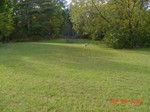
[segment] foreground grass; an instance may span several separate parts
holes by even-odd
[[[150,64],[150,49],[130,50],[116,50],[109,48],[105,47],[104,43],[94,43],[90,41],[86,40],[73,41],[59,40],[53,40],[55,41],[45,42],[23,43],[5,44],[0,46],[0,112],[149,112],[150,110]],[[129,100],[133,99],[137,100],[141,99],[143,104],[130,104],[130,101],[126,104],[122,104],[120,100],[125,99]],[[110,99],[117,99],[120,101],[115,105],[110,103]],[[87,42],[91,43],[87,47],[83,47],[82,43]]]

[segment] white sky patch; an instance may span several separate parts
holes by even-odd
[[[71,2],[71,0],[65,0],[69,3],[66,3],[69,5]]]

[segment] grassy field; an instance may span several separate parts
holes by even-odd
[[[86,40],[53,40],[55,41],[43,42],[18,43],[0,44],[0,112],[150,112],[150,49],[126,50],[118,50],[106,47],[102,42],[94,42]],[[131,104],[130,100],[142,101],[142,104],[135,102]],[[118,100],[118,104],[111,104],[113,99]],[[85,47],[81,44],[89,41],[90,44]],[[129,101],[125,104],[122,104],[121,100],[125,100]]]

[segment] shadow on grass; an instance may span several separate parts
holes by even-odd
[[[5,55],[0,55],[1,59],[0,63],[7,67],[11,67],[17,69],[18,63],[20,63],[20,66],[24,66],[25,69],[30,69],[34,71],[40,71],[38,70],[39,68],[38,67],[44,67],[48,66],[57,65],[58,68],[56,68],[59,72],[59,69],[63,68],[69,70],[85,71],[108,72],[122,73],[123,72],[129,72],[137,74],[141,73],[142,74],[150,74],[150,69],[149,71],[148,66],[143,65],[139,65],[128,63],[115,62],[112,57],[118,56],[115,53],[105,49],[89,49],[90,45],[89,47],[78,46],[75,46],[58,43],[49,43],[43,42],[45,43],[32,43],[28,44],[26,43],[13,45],[12,52],[10,55],[7,55],[8,51]],[[145,51],[137,50],[131,50],[128,52],[127,50],[125,52],[130,53],[131,52],[140,53]],[[23,57],[27,57],[27,60],[23,59]],[[38,65],[38,66],[36,69],[36,65]],[[34,66],[29,66],[32,65]]]
[[[9,90],[4,89],[7,93],[11,94],[16,92],[17,88],[22,88],[17,91],[16,97],[10,98],[12,101],[12,98],[18,98],[19,95],[20,101],[32,101],[34,97],[35,102],[40,102],[37,100],[40,96],[42,92],[41,100],[43,101],[49,98],[49,95],[52,95],[49,100],[50,102],[54,94],[54,100],[56,100],[62,107],[60,108],[65,108],[70,106],[64,104],[69,101],[71,102],[70,105],[71,107],[73,102],[83,105],[84,101],[86,102],[84,105],[87,109],[90,105],[92,109],[96,105],[94,104],[98,104],[97,108],[100,108],[100,103],[109,101],[109,98],[122,96],[124,98],[129,94],[131,98],[140,94],[142,94],[145,99],[144,101],[148,101],[148,88],[149,90],[148,82],[150,78],[149,73],[150,75],[149,63],[148,65],[132,63],[133,62],[127,63],[118,60],[121,58],[125,59],[125,56],[120,57],[126,53],[136,53],[136,55],[129,57],[131,58],[137,55],[141,55],[145,51],[141,51],[131,50],[132,51],[125,50],[121,50],[105,49],[95,46],[91,46],[85,47],[78,45],[73,45],[71,44],[67,45],[63,43],[49,43],[45,42],[43,43],[39,43],[18,43],[11,45],[7,45],[7,48],[3,47],[2,50],[0,47],[0,65],[3,65],[0,69],[7,69],[2,71],[1,70],[2,76],[10,77],[10,82]],[[113,57],[118,57],[117,52],[123,53],[116,62]],[[29,104],[32,109],[34,106],[33,104]],[[32,100],[26,100],[24,96]],[[65,100],[61,99],[63,94]],[[35,104],[36,108],[40,104]],[[148,107],[148,103],[143,105],[146,106]],[[31,75],[34,77],[27,77]],[[23,94],[25,90],[25,95],[21,95]],[[6,98],[6,95],[2,96]],[[76,100],[72,100],[73,97]],[[134,93],[138,93],[137,95]]]

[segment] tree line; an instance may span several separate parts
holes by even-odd
[[[1,0],[0,5],[0,37],[2,41],[28,41],[48,39],[62,37],[74,37],[87,38],[97,40],[103,40],[109,45],[116,48],[127,48],[150,47],[150,0],[72,0],[72,1],[69,7],[66,7],[66,0]]]
[[[13,40],[14,41],[28,41],[37,40],[48,39],[65,36],[69,35],[73,35],[72,25],[69,19],[69,15],[65,5],[66,1],[64,0],[2,0],[0,6],[1,7],[0,12],[0,35],[3,41],[9,41]]]
[[[76,31],[82,35],[86,35],[94,39],[99,39],[104,38],[107,44],[116,48],[132,48],[145,47],[150,46],[150,0],[72,0],[72,5],[70,10],[71,18],[72,23],[74,24],[73,27]]]

